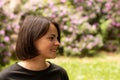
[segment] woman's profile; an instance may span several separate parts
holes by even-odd
[[[60,46],[60,30],[59,26],[56,22],[51,19],[45,17],[35,16],[26,16],[26,17],[21,26],[19,32],[16,44],[16,55],[19,60],[19,61],[5,69],[0,72],[0,80],[69,80],[68,75],[65,69],[55,64],[45,60],[48,59],[52,59],[56,57],[58,47]]]

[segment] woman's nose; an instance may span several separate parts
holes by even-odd
[[[57,46],[61,45],[60,44],[60,43],[57,39],[55,42],[56,47]]]

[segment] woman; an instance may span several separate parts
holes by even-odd
[[[66,71],[61,67],[50,62],[46,61],[46,59],[51,59],[56,57],[57,48],[59,47],[60,43],[60,31],[59,27],[57,23],[49,19],[44,17],[32,16],[27,16],[24,21],[22,26],[21,27],[19,32],[17,41],[16,46],[16,53],[17,57],[20,61],[12,65],[8,68],[0,72],[0,80],[69,80]]]

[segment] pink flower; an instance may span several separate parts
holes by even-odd
[[[4,55],[7,56],[11,56],[11,53],[9,52],[5,52]]]
[[[7,30],[11,30],[11,26],[9,24],[6,28]]]
[[[112,6],[112,4],[110,3],[106,3],[105,5],[108,11],[109,10],[110,10]]]
[[[5,35],[5,31],[4,30],[0,30],[0,35]]]
[[[3,0],[0,0],[0,6],[1,8],[4,4]]]
[[[92,6],[92,2],[91,1],[87,1],[87,5],[90,6]]]
[[[83,10],[83,6],[79,6],[81,7],[77,7],[78,12],[79,11],[82,11]]]
[[[0,43],[0,47],[2,47],[2,48],[6,46],[2,43]]]
[[[88,48],[86,49],[92,49],[93,47],[93,43],[89,43],[86,47]]]
[[[75,52],[79,52],[79,49],[77,48],[73,48],[74,53]]]
[[[50,1],[49,4],[50,7],[53,7],[54,6],[54,2],[52,1]]]
[[[10,40],[8,36],[5,36],[4,40],[5,42],[9,42],[9,40]]]
[[[67,1],[65,0],[61,0],[61,2],[65,3]]]
[[[13,13],[12,13],[10,14],[9,15],[10,19],[15,19],[16,17],[17,16]]]
[[[119,27],[120,27],[120,23],[116,23],[116,26]]]

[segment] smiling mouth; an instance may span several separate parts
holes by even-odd
[[[51,49],[52,52],[57,52],[57,49]]]

